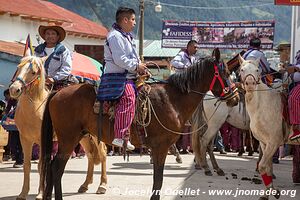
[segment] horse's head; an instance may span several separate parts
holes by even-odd
[[[231,107],[237,105],[239,101],[239,97],[237,89],[235,85],[231,79],[230,73],[225,63],[222,63],[224,62],[220,60],[220,54],[219,49],[215,49],[213,52],[214,60],[214,65],[213,63],[214,69],[214,76],[210,85],[210,89],[215,96],[219,96],[222,101],[226,101],[227,105]]]
[[[18,66],[12,81],[12,83],[9,88],[10,94],[12,98],[17,98],[25,91],[27,91],[34,86],[36,86],[40,88],[40,89],[44,89],[45,79],[44,73],[44,69],[43,65],[46,58],[41,58],[33,56],[27,56],[23,58],[22,58],[21,62]]]
[[[240,56],[239,55],[240,67],[240,72],[241,80],[246,91],[247,92],[249,92],[254,91],[257,85],[260,81],[260,73],[261,75],[259,68],[259,60],[245,60]]]

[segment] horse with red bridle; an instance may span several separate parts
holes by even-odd
[[[153,194],[150,200],[156,200],[160,199],[160,192],[163,181],[163,173],[165,161],[169,147],[178,140],[187,120],[189,120],[207,91],[211,90],[214,95],[225,101],[232,106],[236,105],[238,101],[237,93],[231,88],[232,84],[229,78],[229,74],[223,64],[214,58],[210,57],[204,59],[200,59],[188,69],[180,73],[171,75],[168,80],[168,83],[157,83],[151,84],[151,89],[147,98],[149,98],[152,119],[147,127],[145,127],[146,134],[145,139],[145,145],[152,149],[154,175],[153,176]],[[67,162],[72,151],[81,138],[88,133],[97,137],[98,129],[98,115],[93,112],[93,107],[96,97],[95,89],[91,86],[86,84],[71,85],[51,95],[47,101],[43,120],[42,131],[42,154],[43,176],[45,184],[44,199],[51,199],[52,191],[54,186],[55,192],[55,200],[62,199],[61,179]],[[113,138],[113,129],[109,127],[113,124],[108,115],[104,115],[102,129],[103,134],[100,140],[110,145]],[[51,154],[53,129],[55,130],[58,141],[58,152],[55,158],[51,161]],[[141,142],[136,139],[138,134],[135,128],[131,128],[132,143],[136,146],[140,146]]]

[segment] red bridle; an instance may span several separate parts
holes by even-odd
[[[222,88],[222,92],[220,96],[222,97],[226,94],[224,93],[225,85],[220,75],[219,70],[217,65],[214,65],[214,69],[215,71],[213,79],[210,85],[209,91],[210,90],[212,90],[217,79],[218,81],[219,79],[219,83],[220,83]]]

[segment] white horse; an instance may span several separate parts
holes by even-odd
[[[24,155],[24,163],[23,167],[24,173],[23,185],[21,193],[18,195],[17,200],[25,200],[28,194],[30,187],[30,179],[31,163],[32,147],[34,143],[40,144],[42,119],[45,105],[49,92],[45,86],[45,71],[43,66],[46,58],[40,58],[33,56],[28,55],[22,59],[19,65],[15,76],[15,80],[9,88],[11,97],[18,99],[18,103],[15,114],[15,122],[20,134],[20,138]],[[88,156],[88,173],[85,181],[78,190],[80,192],[84,192],[88,189],[88,184],[92,183],[94,164],[102,163],[101,183],[98,189],[97,193],[105,193],[107,180],[106,173],[106,146],[102,143],[99,144],[88,137],[84,137],[81,142]],[[42,192],[43,190],[40,178],[38,193],[36,199],[42,199]],[[40,161],[38,168],[40,174]]]
[[[204,118],[201,110],[200,104],[199,106],[193,115],[192,124],[194,130],[198,129],[202,124],[207,123],[207,129],[202,128],[199,132],[193,133],[192,137],[193,147],[194,155],[195,153],[196,168],[202,168],[205,170],[205,174],[211,176],[212,174],[209,168],[206,157],[206,151],[208,152],[214,169],[215,169],[218,175],[224,176],[225,174],[222,169],[218,166],[217,162],[213,153],[213,146],[212,142],[216,135],[218,131],[224,123],[225,121],[234,126],[240,129],[246,130],[250,130],[250,120],[248,114],[244,108],[244,104],[241,100],[238,105],[234,107],[227,106],[225,102],[218,102],[213,96],[211,92],[208,92],[204,99],[203,104],[203,110],[205,114]]]
[[[240,71],[241,78],[246,92],[245,98],[247,111],[250,117],[250,127],[255,138],[259,140],[263,155],[261,161],[259,162],[258,169],[262,177],[264,183],[267,189],[273,189],[272,170],[272,158],[278,147],[286,141],[290,128],[282,117],[282,110],[283,108],[281,100],[281,95],[279,90],[270,88],[261,82],[260,71],[258,67],[259,63],[259,60],[245,60],[241,57],[239,57],[241,66]],[[259,198],[262,200],[269,199],[266,195]],[[275,195],[275,197],[279,199],[279,192]]]

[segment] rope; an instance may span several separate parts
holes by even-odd
[[[184,133],[175,131],[170,129],[163,125],[161,121],[160,121],[158,117],[150,100],[150,99],[148,100],[152,111],[153,111],[153,113],[156,119],[163,128],[168,131],[175,134],[180,135],[189,135],[195,133],[196,133],[201,130],[201,129],[207,125],[207,124],[211,119],[214,115],[219,106],[220,106],[221,102],[219,102],[219,103],[216,107],[216,108],[211,116],[207,121],[206,123],[205,123],[197,129],[193,131]],[[147,98],[149,98],[148,96]]]

